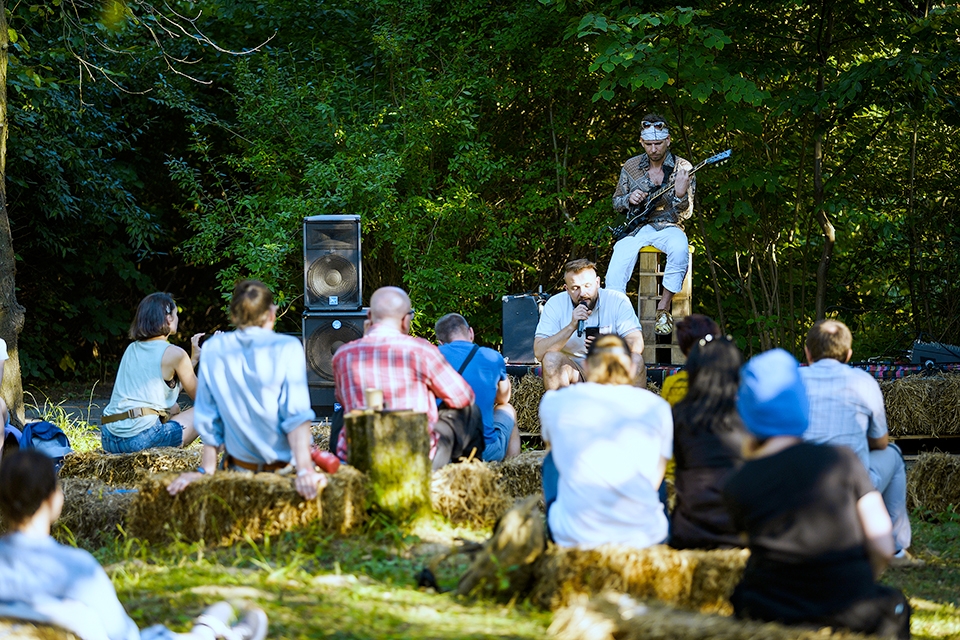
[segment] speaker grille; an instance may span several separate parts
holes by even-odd
[[[326,306],[327,305],[337,306],[340,300],[359,300],[359,275],[356,267],[353,262],[342,255],[331,253],[322,256],[309,265],[305,281],[309,298],[315,303]],[[336,299],[331,303],[331,298]]]
[[[363,317],[347,319],[332,317],[319,317],[314,316],[309,324],[305,321],[305,351],[307,363],[309,370],[323,381],[333,382],[333,374],[332,359],[338,348],[348,342],[362,337]]]

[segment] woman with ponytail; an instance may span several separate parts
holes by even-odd
[[[545,461],[544,479],[548,526],[555,542],[562,546],[595,547],[609,542],[641,548],[664,542],[667,535],[668,523],[658,496],[667,461],[671,457],[673,423],[669,404],[645,389],[634,386],[637,371],[624,340],[616,335],[599,336],[589,347],[586,363],[586,382],[547,392],[541,401],[540,412],[543,439],[550,447],[549,462]],[[548,466],[555,463],[556,475],[551,481]]]

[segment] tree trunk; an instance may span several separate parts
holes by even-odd
[[[835,244],[835,229],[823,205],[825,199],[823,181],[823,145],[824,133],[821,129],[823,119],[818,115],[815,119],[814,168],[814,198],[815,216],[824,239],[823,249],[816,276],[817,285],[815,303],[816,314],[815,319],[819,321],[825,318],[827,288],[829,269]],[[823,10],[818,41],[818,67],[816,89],[819,95],[824,91],[825,76],[832,40],[833,22],[834,18],[832,14],[833,2],[826,0],[822,4]]]
[[[4,366],[0,393],[9,407],[11,419],[15,424],[23,425],[24,417],[23,395],[18,347],[18,337],[23,327],[25,310],[16,300],[15,276],[16,266],[6,200],[5,174],[6,147],[8,138],[7,95],[6,85],[9,41],[4,2],[0,0],[0,336],[6,343],[8,358]]]

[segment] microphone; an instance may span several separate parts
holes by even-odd
[[[583,336],[585,328],[585,320],[579,320],[577,326],[577,337],[579,338]],[[584,305],[585,303],[581,301],[578,301],[578,306]]]

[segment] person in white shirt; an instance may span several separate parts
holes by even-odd
[[[649,391],[632,386],[637,369],[625,340],[616,335],[598,337],[591,346],[586,362],[586,382],[545,393],[540,406],[542,437],[550,447],[549,460],[544,462],[544,487],[549,531],[557,545],[590,548],[609,543],[616,543],[641,548],[665,542],[668,532],[668,522],[658,495],[668,459],[672,456],[673,424],[670,404]],[[554,465],[557,472],[550,474],[549,467]]]

